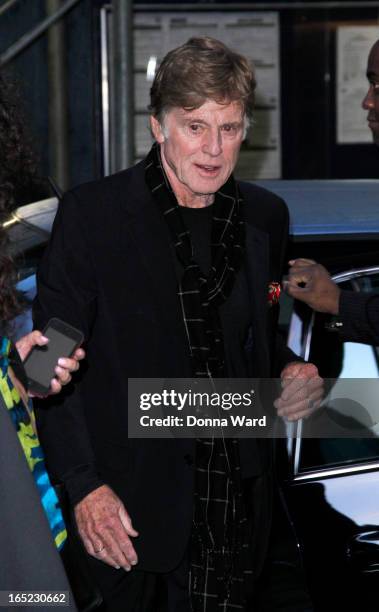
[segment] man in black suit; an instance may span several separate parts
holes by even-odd
[[[267,307],[269,284],[279,283],[286,245],[288,222],[287,207],[278,197],[258,187],[235,181],[232,174],[251,114],[255,84],[254,73],[247,60],[212,38],[197,38],[170,52],[162,61],[151,89],[151,128],[156,142],[144,162],[103,180],[76,188],[66,195],[59,208],[50,243],[39,271],[35,318],[39,326],[53,315],[62,318],[85,332],[88,369],[60,402],[56,401],[49,410],[39,409],[38,426],[52,474],[66,486],[79,530],[109,611],[156,611],[155,596],[158,581],[166,592],[165,610],[170,611],[250,609],[251,589],[264,563],[270,534],[272,477],[270,442],[259,440],[128,439],[128,378],[267,377],[282,374],[283,392],[275,403],[278,413],[292,420],[308,414],[322,396],[322,382],[314,365],[302,363],[281,342],[276,333],[278,306]]]
[[[341,336],[346,340],[372,344],[379,344],[379,295],[374,293],[362,295],[351,291],[341,291],[331,278],[326,269],[315,261],[302,258],[289,262],[291,267],[287,287],[287,291],[291,296],[304,302],[317,311],[338,315],[340,324],[337,328]],[[367,68],[367,76],[369,83],[368,91],[362,102],[362,108],[368,111],[367,120],[372,131],[375,144],[379,146],[379,39],[373,46],[369,54]]]

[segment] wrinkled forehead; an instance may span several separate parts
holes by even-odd
[[[379,39],[373,46],[370,51],[368,59],[367,70],[367,75],[369,78],[374,76],[379,78]]]
[[[180,119],[203,120],[210,123],[229,122],[239,122],[243,120],[244,116],[244,109],[242,103],[239,101],[226,101],[221,103],[211,100],[206,100],[203,104],[196,108],[174,107],[165,112],[166,117],[171,116],[174,118]]]

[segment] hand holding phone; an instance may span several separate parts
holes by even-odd
[[[43,335],[49,339],[49,343],[43,346],[35,346],[26,358],[24,364],[25,370],[28,380],[29,391],[35,394],[41,395],[45,395],[49,393],[52,379],[55,375],[55,368],[60,357],[70,357],[80,345],[83,341],[84,337],[81,331],[64,322],[56,318],[52,318],[43,331]]]

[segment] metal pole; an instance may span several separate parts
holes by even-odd
[[[25,49],[44,33],[46,30],[63,16],[77,4],[81,0],[67,0],[67,2],[61,6],[54,14],[44,20],[29,32],[23,36],[15,43],[8,48],[0,57],[0,67],[3,66],[10,61]]]
[[[283,1],[279,2],[265,2],[257,4],[256,2],[230,2],[226,4],[218,2],[194,3],[189,2],[179,3],[150,2],[138,4],[135,9],[139,11],[149,10],[186,11],[190,10],[199,11],[222,10],[230,9],[252,11],[261,10],[300,9],[326,9],[349,8],[366,8],[368,7],[379,8],[379,2],[376,0],[357,0],[343,1],[339,0],[309,1]]]
[[[0,16],[5,13],[8,9],[12,8],[13,5],[18,4],[16,3],[20,1],[18,0],[7,0],[9,1],[4,3],[0,8]]]
[[[68,100],[66,66],[66,59],[64,22],[59,22],[52,26],[48,32],[48,88],[49,150],[50,172],[62,190],[67,189],[69,182],[68,130]],[[55,14],[61,4],[60,0],[45,0],[47,15]]]
[[[134,163],[134,77],[133,70],[134,66],[133,57],[133,0],[113,0],[113,70],[115,86],[114,115],[115,161],[113,170],[117,171],[128,167]]]

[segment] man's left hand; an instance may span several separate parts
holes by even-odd
[[[57,394],[62,390],[62,386],[68,384],[71,380],[71,373],[79,369],[79,361],[83,359],[85,355],[84,349],[78,347],[72,357],[63,357],[59,358],[55,370],[56,377],[53,378],[51,382],[50,391],[49,395],[53,394]],[[23,362],[33,347],[36,345],[42,346],[48,343],[48,338],[44,337],[40,331],[36,330],[19,339],[16,343],[16,348]]]
[[[282,394],[275,400],[274,405],[277,410],[278,415],[283,417],[290,421],[295,421],[300,419],[309,417],[313,412],[319,408],[324,394],[324,381],[319,375],[317,367],[312,363],[294,362],[287,365],[281,373]]]

